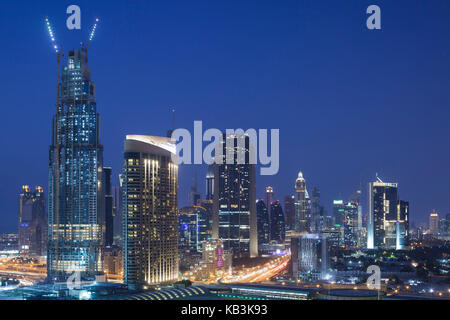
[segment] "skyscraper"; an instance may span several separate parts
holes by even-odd
[[[189,198],[189,205],[193,206],[197,205],[197,201],[201,199],[201,195],[200,194],[198,191],[197,184],[197,176],[196,173],[190,189]]]
[[[348,248],[353,248],[358,246],[358,207],[357,203],[353,202],[345,202],[341,200],[334,200],[333,204],[335,219],[335,228],[343,228],[344,238],[343,245]]]
[[[199,206],[187,206],[189,207],[184,207],[179,210],[178,221],[179,249],[186,251],[194,252],[201,251],[203,241],[209,241],[211,238],[211,233],[209,227],[208,212],[206,208]]]
[[[104,224],[105,231],[104,240],[104,246],[112,246],[114,241],[114,236],[113,205],[112,184],[111,186],[112,173],[112,169],[109,167],[104,167],[103,170],[104,178],[103,176],[104,186],[104,215],[105,219]]]
[[[263,245],[265,245],[269,243],[270,239],[270,228],[269,217],[267,207],[264,201],[265,200],[259,199],[256,203],[257,226],[258,240],[258,248],[261,249]]]
[[[124,145],[123,185],[124,247],[124,282],[131,288],[139,288],[145,285],[154,285],[173,282],[178,279],[177,220],[177,206],[178,166],[172,162],[172,154],[175,154],[175,146],[170,138],[138,135],[127,135]]]
[[[439,231],[439,217],[438,213],[434,212],[432,212],[429,217],[429,226],[430,234],[433,235],[438,235]]]
[[[213,165],[209,165],[207,170],[206,179],[206,200],[213,200],[214,188],[214,167]]]
[[[214,169],[214,201],[213,224],[213,239],[218,239],[222,240],[225,250],[232,250],[234,257],[255,257],[258,255],[256,207],[255,165],[250,163],[250,139],[248,135],[224,135],[220,146],[217,147],[222,149],[222,159],[215,159],[219,164],[216,163]],[[238,161],[241,159],[245,161]]]
[[[280,202],[277,200],[270,204],[271,208],[270,225],[270,241],[276,241],[279,243],[283,243],[285,239],[285,220],[282,207]]]
[[[286,224],[286,228],[289,229],[294,229],[295,225],[295,200],[294,196],[290,195],[286,195],[284,201],[284,209]]]
[[[316,233],[320,233],[323,229],[325,226],[325,215],[324,217],[325,212],[324,208],[321,204],[320,199],[320,190],[316,187],[314,187],[311,192],[311,209],[310,207],[311,215],[310,213],[311,218],[311,222],[310,229],[311,227],[311,232]]]
[[[49,233],[47,265],[49,280],[65,280],[75,271],[79,271],[82,279],[92,279],[97,274],[102,272],[103,220],[103,194],[102,190],[103,160],[103,147],[100,143],[99,128],[99,116],[96,109],[95,92],[95,85],[91,81],[86,50],[68,50],[67,57],[67,64],[61,68],[61,76],[58,80],[56,114],[53,119],[52,132],[52,143],[49,149],[49,172],[48,227]]]
[[[19,198],[19,209],[18,234],[19,250],[22,255],[41,256],[46,254],[47,236],[47,217],[45,211],[45,199],[42,187],[38,186],[36,187],[34,192],[32,192],[29,186],[23,186]]]
[[[267,208],[269,220],[269,227],[270,229],[271,217],[271,211],[272,207],[271,205],[274,200],[274,192],[272,187],[271,186],[267,186],[269,187],[266,187],[265,196],[265,203]]]
[[[309,215],[309,198],[306,187],[306,182],[301,171],[300,171],[296,180],[295,185],[295,189],[296,193],[295,200],[296,215],[295,220],[295,230],[298,232],[309,232],[309,223],[308,219]]]
[[[401,249],[405,240],[401,237],[407,236],[406,226],[405,222],[409,214],[408,210],[409,204],[406,202],[399,202],[398,193],[398,183],[385,183],[378,178],[378,181],[369,183],[369,212],[367,232],[367,248],[370,249],[384,248],[389,249]]]
[[[295,237],[291,239],[292,272],[293,279],[302,279],[308,281],[315,281],[325,279],[328,269],[327,241],[326,237],[320,236],[317,234],[306,234],[300,237]]]
[[[398,201],[397,212],[398,216],[397,220],[396,237],[396,250],[404,250],[405,246],[409,245],[409,202],[400,200]]]

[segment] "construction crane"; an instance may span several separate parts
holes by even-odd
[[[83,44],[82,42],[82,50],[85,54],[86,58],[87,61],[87,56],[88,48],[93,39],[95,35],[95,33],[99,20],[99,16],[97,15],[95,22],[89,34],[89,38],[88,39],[87,44]]]

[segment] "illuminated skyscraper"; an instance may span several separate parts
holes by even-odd
[[[316,234],[307,234],[300,237],[295,237],[291,238],[292,275],[294,279],[300,279],[308,281],[315,281],[324,279],[326,277],[329,265],[327,251],[327,238]]]
[[[85,50],[70,50],[67,54],[67,64],[63,66],[57,89],[57,99],[56,114],[53,119],[52,142],[49,152],[49,174],[48,225],[49,235],[47,265],[49,280],[64,280],[75,271],[80,271],[82,279],[93,279],[95,275],[102,272],[103,220],[103,194],[102,190],[103,162],[103,147],[100,143],[99,130],[99,116],[96,109],[95,92],[95,86],[91,79]]]
[[[22,255],[39,256],[46,255],[47,239],[47,216],[45,210],[45,199],[42,187],[38,186],[36,187],[33,193],[29,187],[30,186],[23,186],[19,198],[19,219],[18,232],[19,250]]]
[[[178,166],[172,162],[172,154],[175,154],[175,145],[169,138],[137,135],[127,135],[124,146],[123,184],[124,248],[124,281],[131,288],[139,288],[145,285],[155,285],[174,282],[178,279],[177,220],[177,206]]]
[[[294,196],[290,195],[286,195],[285,197],[284,204],[284,209],[286,224],[286,229],[290,229],[288,230],[294,229],[295,223],[295,200]]]
[[[222,158],[219,164],[215,164],[214,171],[214,201],[213,224],[213,239],[220,239],[223,243],[225,250],[232,250],[234,257],[256,257],[258,254],[258,244],[256,210],[255,164],[250,164],[250,139],[248,135],[224,135],[222,141]]]
[[[214,188],[214,167],[213,165],[209,165],[207,170],[206,179],[206,200],[213,200]]]
[[[206,208],[199,206],[191,206],[187,207],[184,207],[179,210],[178,221],[179,249],[186,251],[194,252],[201,251],[202,247],[202,241],[209,241],[211,238],[211,231],[209,227],[209,218],[208,211]]]
[[[335,228],[343,228],[343,245],[348,248],[353,248],[358,246],[358,204],[354,202],[345,202],[342,200],[333,200],[333,208],[335,220]]]
[[[434,212],[432,212],[429,217],[429,230],[431,235],[438,235],[439,231],[439,217],[438,213]]]
[[[104,215],[105,219],[104,224],[105,233],[104,238],[104,246],[112,246],[114,241],[114,231],[113,200],[112,187],[111,183],[112,175],[112,168],[108,167],[104,167],[103,170],[104,175],[103,179],[104,183],[104,209],[105,213]]]
[[[269,187],[266,187],[265,198],[265,203],[267,208],[269,220],[269,227],[270,229],[271,217],[271,209],[272,209],[271,205],[274,200],[274,192],[272,187],[271,186],[267,186]]]
[[[271,208],[270,223],[270,241],[276,241],[279,243],[283,243],[285,239],[285,219],[280,201],[276,200],[270,204]]]
[[[380,248],[391,249],[402,249],[408,234],[407,227],[408,229],[407,221],[409,214],[409,204],[398,199],[398,183],[385,183],[378,178],[378,181],[369,183],[369,211],[367,237],[367,249],[374,249]]]
[[[263,245],[269,244],[270,238],[270,229],[269,225],[270,225],[268,212],[267,207],[264,201],[265,200],[259,199],[261,200],[257,200],[256,205],[257,224],[258,240],[258,248],[261,249]]]
[[[295,199],[296,216],[295,217],[295,230],[298,232],[309,232],[309,223],[308,219],[310,215],[309,208],[309,196],[307,192],[306,186],[306,182],[301,171],[300,171],[296,180],[295,185],[296,194]]]

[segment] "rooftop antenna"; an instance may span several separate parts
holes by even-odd
[[[170,130],[168,130],[167,135],[168,138],[171,138],[172,136],[172,134],[175,129],[175,109],[173,108],[171,108],[172,118],[172,126]]]

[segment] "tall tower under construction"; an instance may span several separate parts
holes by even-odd
[[[95,86],[91,79],[87,56],[87,48],[79,50],[69,50],[62,67],[58,72],[56,113],[52,122],[52,137],[49,153],[48,246],[47,268],[49,281],[64,281],[75,272],[80,272],[81,280],[91,280],[98,274],[102,272],[102,246],[103,240],[102,193],[103,147],[100,143],[99,130],[99,115],[97,111],[95,97]],[[62,54],[58,52],[58,69]]]

